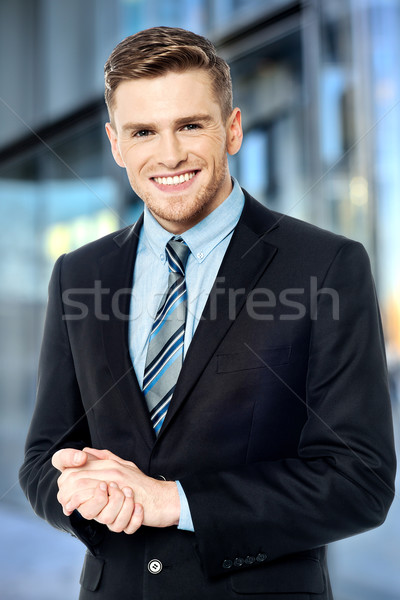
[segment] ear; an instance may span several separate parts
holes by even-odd
[[[114,128],[109,121],[105,126],[106,132],[110,142],[112,154],[116,163],[121,167],[125,169],[125,164],[122,158],[119,150],[118,141],[118,137],[116,133]]]
[[[239,108],[235,108],[228,119],[227,126],[227,152],[231,155],[236,154],[239,150],[241,146],[243,138],[243,135],[241,119],[241,112]]]

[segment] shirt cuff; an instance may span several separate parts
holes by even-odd
[[[185,493],[179,481],[176,481],[176,483],[178,490],[180,502],[180,517],[178,527],[178,529],[194,532],[194,528],[189,506],[187,498]]]

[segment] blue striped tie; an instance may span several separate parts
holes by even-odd
[[[167,412],[175,387],[183,361],[183,352],[186,316],[187,298],[185,275],[185,267],[190,250],[181,237],[170,239],[166,246],[166,254],[169,270],[168,288],[159,306],[150,334],[143,381],[143,390],[149,410],[154,432],[158,435]]]

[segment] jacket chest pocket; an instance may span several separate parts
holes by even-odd
[[[268,367],[273,367],[289,363],[291,352],[291,346],[285,346],[261,348],[256,348],[252,349],[250,346],[246,346],[246,350],[240,352],[229,354],[217,354],[217,373],[230,373],[238,371],[257,369],[268,369]]]

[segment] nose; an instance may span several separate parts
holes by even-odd
[[[177,134],[170,132],[161,135],[158,150],[158,162],[169,169],[176,169],[178,165],[187,159],[187,152],[183,144],[179,139]]]

